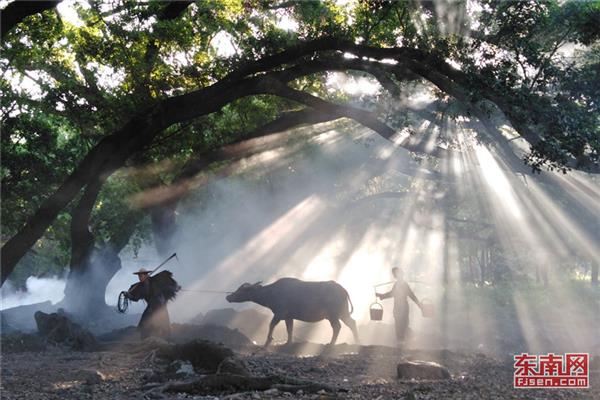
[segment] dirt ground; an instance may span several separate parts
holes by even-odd
[[[516,390],[512,388],[513,365],[510,359],[499,359],[479,354],[456,353],[444,350],[438,351],[400,350],[379,346],[353,346],[341,344],[332,348],[309,344],[298,344],[291,347],[274,347],[269,352],[256,347],[237,349],[236,353],[245,363],[249,371],[255,376],[281,375],[323,384],[335,389],[318,393],[284,392],[272,389],[267,391],[234,393],[215,393],[211,396],[195,396],[178,393],[160,393],[155,390],[167,365],[152,352],[137,351],[135,345],[121,345],[117,348],[96,352],[82,353],[51,346],[43,352],[2,353],[0,397],[5,400],[94,399],[280,399],[298,398],[307,399],[456,399],[600,399],[600,378],[593,374],[589,390]],[[436,361],[447,367],[452,375],[452,379],[435,381],[401,381],[396,378],[396,364],[403,359],[411,359]],[[185,372],[185,364],[179,369]]]

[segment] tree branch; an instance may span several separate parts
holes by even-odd
[[[281,95],[326,108],[329,112],[338,113],[357,120],[384,136],[390,138],[394,132],[393,130],[366,111],[333,105],[317,98],[288,88],[279,81],[272,79],[278,73],[272,73],[273,76],[265,75],[236,81],[222,80],[208,87],[186,94],[165,99],[142,111],[128,122],[123,128],[101,140],[86,156],[54,194],[44,201],[36,213],[32,216],[21,230],[5,243],[2,249],[1,282],[3,283],[26,252],[42,235],[58,214],[79,192],[81,188],[100,175],[108,176],[122,166],[129,157],[147,146],[155,138],[158,133],[174,123],[181,122],[217,111],[226,104],[246,96],[260,94],[273,94],[273,83],[279,88]],[[304,71],[299,69],[296,75],[310,72],[310,68]],[[330,45],[327,41],[314,41],[318,43]],[[267,57],[268,62],[273,62],[273,57]]]
[[[373,130],[380,134],[384,138],[389,139],[395,134],[395,130],[379,120],[373,113],[353,107],[336,104],[328,102],[310,94],[290,88],[278,80],[269,80],[268,93],[290,99],[306,105],[316,109],[323,110],[331,114],[348,117]]]
[[[87,186],[85,191],[78,204],[73,211],[71,215],[71,258],[70,263],[71,273],[76,271],[87,263],[94,247],[95,240],[94,236],[90,230],[90,221],[93,208],[105,180],[100,178],[94,181]]]
[[[332,104],[308,94],[291,89],[279,80],[273,79],[286,72],[274,72],[249,78],[244,77],[269,70],[294,61],[301,63],[303,57],[319,51],[332,51],[349,52],[368,58],[380,60],[387,58],[396,59],[399,64],[395,68],[406,68],[428,80],[459,100],[469,103],[473,101],[472,94],[468,91],[470,78],[433,55],[419,49],[401,48],[378,48],[359,45],[335,38],[325,38],[302,43],[280,53],[249,63],[232,72],[224,79],[210,86],[186,94],[165,99],[152,106],[142,110],[119,130],[100,141],[86,156],[54,194],[44,201],[38,210],[18,233],[5,243],[2,249],[2,269],[1,278],[2,284],[25,253],[42,235],[58,214],[79,192],[81,188],[101,174],[108,176],[123,165],[128,158],[151,143],[159,132],[174,123],[181,122],[217,111],[226,104],[245,96],[261,94],[274,94],[289,98],[317,108],[321,107],[331,113],[344,115],[356,120],[388,138],[395,132],[367,111]],[[502,110],[522,136],[531,143],[539,143],[540,136],[528,128],[527,124],[509,102],[495,91],[479,90],[479,95],[492,101]],[[310,68],[302,69],[300,65],[290,77],[309,73]]]
[[[55,1],[14,1],[8,4],[5,8],[0,11],[0,35],[3,41],[6,34],[15,26],[27,17],[56,7],[61,0]]]
[[[233,163],[239,160],[281,145],[282,141],[290,137],[291,133],[282,133],[282,132],[304,124],[315,124],[330,121],[341,118],[341,116],[309,108],[298,111],[289,112],[241,137],[235,141],[215,149],[208,150],[194,156],[188,160],[179,173],[169,185],[163,185],[148,189],[143,194],[136,196],[132,199],[133,204],[140,208],[158,208],[167,207],[175,210],[176,202],[188,192],[192,185],[198,186],[198,182],[191,182],[197,175],[215,163],[226,161]],[[223,177],[230,175],[237,168],[237,164],[232,164],[218,172],[217,177]]]

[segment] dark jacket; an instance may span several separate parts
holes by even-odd
[[[144,281],[135,284],[130,287],[127,296],[130,300],[135,301],[143,300],[147,302],[147,306],[143,313],[138,326],[141,332],[142,339],[152,336],[167,338],[170,336],[170,321],[168,312],[166,307],[168,300],[172,299],[180,288],[176,281],[173,280],[169,271],[164,271],[154,276],[149,278]]]

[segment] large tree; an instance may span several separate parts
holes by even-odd
[[[80,22],[75,25],[48,11],[28,17],[3,37],[2,86],[10,94],[2,99],[3,117],[3,174],[3,213],[19,210],[11,219],[2,248],[2,284],[33,245],[65,214],[70,222],[71,272],[83,273],[110,264],[108,279],[119,265],[93,261],[95,253],[113,259],[135,232],[136,223],[106,228],[99,199],[114,196],[109,177],[126,166],[141,166],[169,159],[176,165],[172,171],[148,178],[128,180],[135,190],[179,182],[216,161],[237,157],[222,147],[272,133],[269,123],[286,127],[347,117],[389,139],[396,133],[379,108],[360,108],[345,101],[343,94],[326,91],[326,75],[332,71],[367,74],[376,79],[390,96],[400,96],[404,82],[422,81],[434,87],[441,98],[448,97],[486,124],[490,106],[501,112],[531,148],[525,160],[533,170],[577,168],[597,173],[600,145],[598,76],[600,63],[595,26],[600,10],[597,3],[566,2],[463,2],[363,1],[350,8],[327,1],[213,1],[191,3],[89,3],[90,7],[76,6]],[[148,207],[158,237],[168,231],[174,207],[172,200]],[[437,156],[446,149],[423,146],[418,137],[398,143],[411,151]],[[487,133],[490,143],[514,158],[506,138],[490,127]],[[567,58],[559,51],[565,44],[577,44],[581,49],[578,59]],[[24,168],[17,159],[24,154],[37,163],[35,170]],[[142,217],[124,208],[122,219],[140,221]],[[40,93],[24,90],[18,80],[34,85]],[[46,158],[39,160],[42,144],[51,148]],[[297,26],[289,31],[280,21],[294,21]],[[69,157],[55,169],[49,165]],[[25,190],[38,192],[29,199]],[[92,234],[103,227],[110,232]],[[218,51],[231,47],[227,54]]]

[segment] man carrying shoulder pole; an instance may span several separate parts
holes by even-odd
[[[170,321],[167,309],[167,302],[175,298],[177,292],[181,289],[177,282],[173,279],[171,271],[164,271],[152,276],[155,271],[176,255],[174,254],[152,271],[142,268],[133,274],[138,275],[139,282],[132,285],[128,291],[121,293],[128,300],[137,301],[144,300],[147,304],[138,325],[142,339],[152,336],[160,337],[166,339],[170,338]]]
[[[415,295],[407,283],[404,279],[403,272],[400,268],[394,267],[391,272],[396,280],[393,287],[389,292],[383,293],[376,293],[376,296],[380,299],[394,298],[394,306],[393,313],[395,321],[395,328],[396,336],[399,347],[403,346],[409,322],[409,309],[408,298],[409,296],[422,311],[422,304]]]

